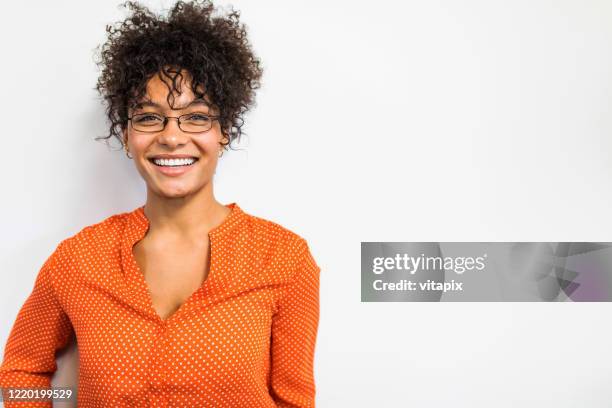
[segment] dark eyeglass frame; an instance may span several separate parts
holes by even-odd
[[[126,118],[130,121],[132,129],[139,132],[148,133],[154,133],[163,131],[168,123],[169,119],[177,119],[178,126],[181,131],[188,133],[204,133],[209,131],[212,127],[212,122],[219,119],[222,116],[218,115],[211,115],[206,113],[198,112],[191,112],[183,115],[177,116],[168,116],[157,113],[151,112],[145,112],[143,113],[139,113],[135,115],[129,116]],[[192,115],[197,114],[208,117],[211,121],[211,125],[208,129],[204,130],[196,131],[192,131],[184,130],[181,126],[181,118]],[[144,130],[135,128],[132,119],[139,116],[145,116],[147,115],[163,117],[162,128],[158,130]]]

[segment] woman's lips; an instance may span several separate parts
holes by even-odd
[[[197,164],[199,160],[197,160],[191,164],[187,165],[171,166],[162,166],[155,164],[151,158],[149,161],[154,167],[158,171],[162,174],[167,176],[174,177],[182,175],[189,171],[193,167]]]

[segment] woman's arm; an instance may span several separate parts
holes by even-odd
[[[57,368],[55,357],[56,351],[66,346],[73,332],[73,328],[69,319],[58,301],[54,287],[54,279],[55,271],[65,266],[66,240],[61,242],[53,253],[44,263],[38,274],[32,291],[20,309],[9,335],[4,351],[3,361],[0,367],[0,388],[11,387],[26,388],[50,388],[51,378]],[[7,392],[4,396],[4,408],[21,407],[52,407],[51,401],[11,402],[7,401]]]
[[[272,326],[271,353],[271,385],[270,393],[278,407],[289,408],[303,408],[315,406],[315,385],[313,368],[315,344],[317,335],[319,316],[319,280],[320,270],[312,256],[305,240],[300,237],[297,268],[290,283],[279,300],[277,312],[273,317]]]

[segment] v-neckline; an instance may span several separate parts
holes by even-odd
[[[124,235],[122,250],[124,262],[123,266],[130,272],[132,286],[141,296],[143,303],[141,303],[160,325],[166,325],[172,322],[185,311],[194,300],[206,292],[217,279],[217,266],[215,244],[219,238],[237,224],[244,214],[240,207],[234,202],[224,205],[232,210],[220,224],[208,231],[209,243],[209,269],[205,279],[186,299],[177,309],[166,318],[162,318],[154,307],[152,294],[143,272],[136,261],[133,251],[133,246],[145,237],[150,227],[150,223],[144,212],[144,205],[135,209],[131,214],[135,216],[132,220],[131,228],[125,228],[128,235]]]
[[[131,259],[140,279],[139,282],[143,287],[142,291],[146,292],[146,298],[150,308],[161,323],[166,324],[178,313],[183,309],[185,305],[190,303],[193,298],[197,296],[199,292],[204,291],[206,286],[210,285],[209,281],[211,280],[213,273],[213,263],[214,261],[213,256],[212,243],[209,238],[208,270],[205,278],[201,284],[180,304],[178,308],[168,315],[167,317],[163,318],[155,307],[153,300],[152,292],[148,282],[134,255],[132,250]],[[136,241],[132,247],[136,245],[140,241]]]

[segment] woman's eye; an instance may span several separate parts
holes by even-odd
[[[139,122],[147,122],[156,121],[160,121],[162,120],[158,117],[154,115],[141,115],[136,117],[136,121]]]
[[[192,114],[187,116],[187,120],[192,121],[197,121],[202,122],[209,121],[210,119],[207,115],[201,114]]]

